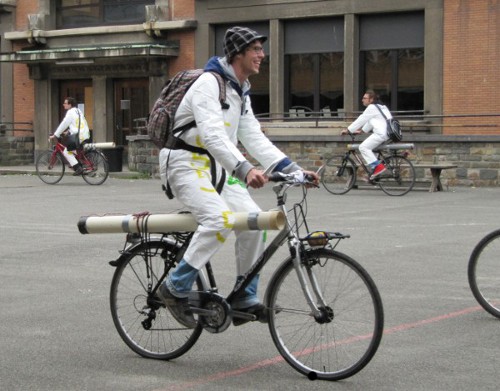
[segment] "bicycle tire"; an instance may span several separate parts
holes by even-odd
[[[48,150],[43,152],[37,157],[36,164],[36,174],[44,183],[52,185],[59,183],[63,177],[65,172],[65,164],[62,156],[58,153],[54,154],[54,151]]]
[[[268,297],[269,315],[269,327],[272,338],[279,352],[292,367],[312,380],[318,379],[334,381],[343,379],[354,375],[367,365],[377,351],[383,332],[384,318],[382,301],[376,285],[364,268],[350,257],[331,249],[321,249],[304,252],[302,263],[304,271],[314,273],[319,289],[327,305],[323,314],[332,316],[316,321],[301,289],[291,258],[287,259],[275,273],[269,285],[270,289]]]
[[[110,297],[110,305],[113,322],[119,334],[128,347],[141,356],[154,359],[167,360],[176,358],[187,352],[197,341],[202,331],[200,323],[193,329],[186,328],[176,321],[165,306],[156,299],[148,300],[148,286],[151,290],[162,275],[175,265],[169,259],[171,254],[176,252],[177,248],[173,244],[157,241],[141,244],[124,254],[124,258],[115,271],[111,284]],[[146,252],[150,262],[150,268],[146,267],[145,256]],[[154,311],[154,319],[147,315]],[[149,330],[147,323],[149,318]]]
[[[93,185],[100,185],[105,182],[108,177],[109,173],[109,165],[104,155],[100,151],[92,150],[85,153],[87,161],[83,165],[84,171],[83,178],[88,184]]]
[[[391,196],[403,196],[413,189],[416,177],[415,170],[412,163],[406,158],[400,155],[396,155],[385,158],[384,163],[386,166],[387,172],[380,175],[376,180],[376,182],[384,193]]]
[[[489,313],[500,319],[500,263],[499,259],[500,249],[500,229],[492,232],[485,236],[474,248],[469,259],[468,268],[468,279],[471,290],[478,303]]]
[[[322,169],[321,176],[321,183],[328,192],[335,195],[341,195],[346,193],[352,189],[356,181],[356,166],[351,159],[341,155],[335,156],[328,159]]]

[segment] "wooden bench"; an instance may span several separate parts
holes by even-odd
[[[413,163],[414,168],[419,168],[430,169],[432,177],[432,181],[430,187],[429,192],[443,191],[443,187],[441,182],[440,177],[442,170],[451,169],[457,168],[457,165],[453,164],[443,163]]]

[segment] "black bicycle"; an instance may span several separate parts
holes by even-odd
[[[257,316],[232,309],[231,304],[283,244],[289,248],[289,255],[276,270],[267,287],[264,302],[267,308],[269,328],[273,341],[281,355],[296,370],[312,379],[338,380],[352,376],[368,364],[376,352],[382,338],[384,319],[382,300],[375,284],[365,269],[356,261],[335,249],[341,240],[350,237],[337,232],[310,231],[306,221],[307,189],[311,182],[297,180],[296,176],[284,174],[270,178],[278,182],[273,188],[277,198],[277,208],[284,214],[285,224],[253,267],[225,298],[219,294],[214,273],[209,263],[200,272],[189,300],[197,325],[193,330],[179,324],[157,297],[156,291],[169,272],[182,258],[192,236],[191,232],[171,232],[160,235],[148,234],[141,227],[140,234],[129,234],[123,251],[117,260],[109,263],[116,268],[111,284],[110,303],[113,321],[122,339],[133,351],[144,357],[166,360],[177,358],[187,352],[195,344],[203,329],[213,334],[227,330],[234,318],[256,321]],[[285,203],[287,192],[294,188],[302,189],[301,198],[288,212]]]
[[[500,229],[492,232],[485,236],[474,248],[469,259],[468,268],[468,279],[470,287],[474,296],[481,306],[488,312],[498,318],[500,318],[500,264],[499,260],[500,250]]]
[[[409,152],[407,151],[414,148],[414,144],[408,144],[388,143],[376,148],[373,152],[377,154],[377,158],[386,166],[386,171],[374,179],[370,179],[371,174],[371,170],[364,162],[359,152],[359,144],[348,144],[346,153],[342,155],[335,155],[327,159],[324,165],[320,167],[321,183],[330,194],[341,195],[346,193],[357,186],[358,177],[363,178],[367,184],[378,187],[386,194],[392,196],[402,196],[408,193],[414,187],[416,175],[415,170],[411,162],[408,158]]]

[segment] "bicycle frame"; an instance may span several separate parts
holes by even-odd
[[[287,212],[285,204],[285,193],[287,189],[294,185],[282,185],[278,184],[273,187],[273,189],[277,195],[278,204],[276,209],[284,213],[286,221],[285,226],[265,249],[262,254],[247,273],[243,277],[234,287],[225,300],[231,305],[234,299],[244,293],[244,289],[249,285],[252,280],[263,268],[285,241],[287,241],[290,253],[299,281],[307,302],[314,316],[319,317],[321,313],[317,306],[326,306],[325,302],[317,286],[316,278],[310,270],[307,275],[303,271],[301,255],[303,248],[302,242],[308,239],[299,237],[299,227],[296,220],[301,216],[294,215],[295,222],[292,221]],[[204,272],[199,274],[203,286],[208,287],[210,291],[216,293],[217,289],[213,272],[209,262],[205,267],[206,276]],[[328,233],[328,239],[341,239],[346,238],[349,236],[336,233]],[[205,314],[206,310],[194,307],[191,307],[193,313]],[[300,208],[299,212],[303,218],[303,212],[300,205],[296,204]],[[314,293],[315,299],[313,297],[309,285],[312,285],[312,289]],[[237,314],[239,312],[232,310],[233,314]],[[304,218],[304,223],[307,229],[307,224]]]
[[[381,150],[377,150],[373,151],[377,153],[377,159],[381,161],[382,163],[387,164],[387,157],[391,156],[401,156],[406,158],[410,154],[406,150],[402,149],[398,149],[390,150],[389,154],[385,153]],[[371,174],[371,171],[364,162],[357,150],[353,149],[349,149],[346,153],[346,158],[350,156],[354,158],[354,159],[358,165],[357,167],[362,167],[367,174]],[[401,153],[400,151],[405,151]]]

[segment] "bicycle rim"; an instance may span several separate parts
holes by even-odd
[[[93,185],[99,185],[105,182],[109,174],[109,168],[108,163],[104,156],[100,152],[96,151],[88,151],[85,155],[87,161],[83,162],[84,173],[83,178],[88,184]]]
[[[401,196],[406,194],[411,191],[415,183],[415,171],[413,166],[409,160],[402,156],[391,156],[385,159],[385,163],[387,170],[378,177],[377,182],[381,189],[387,194],[391,196]]]
[[[49,184],[56,184],[63,178],[65,170],[65,165],[63,159],[59,153],[54,153],[50,150],[41,153],[38,157],[36,163],[36,174],[44,183]]]
[[[170,261],[166,260],[170,252],[175,251],[175,247],[164,242],[151,242],[135,248],[125,255],[125,258],[115,271],[111,285],[110,304],[113,321],[118,332],[126,344],[135,352],[143,357],[166,360],[178,357],[185,353],[195,344],[203,329],[199,325],[194,329],[188,329],[178,323],[166,308],[161,304],[155,304],[148,300],[148,290],[155,286],[162,275],[172,267]],[[149,262],[146,262],[146,248]],[[152,301],[159,303],[156,299]]]
[[[383,331],[383,309],[381,299],[373,280],[359,264],[350,258],[335,251],[323,249],[309,252],[304,255],[305,270],[309,270],[315,276],[319,290],[326,304],[323,313],[324,319],[315,319],[300,287],[297,275],[290,259],[285,262],[276,273],[270,284],[269,305],[271,309],[269,327],[274,342],[282,356],[293,368],[311,379],[340,380],[354,375],[367,365],[377,350],[381,340]]]
[[[321,182],[325,189],[332,194],[339,195],[347,193],[354,185],[356,178],[356,170],[354,164],[350,159],[344,160],[344,156],[336,156],[329,159],[322,168],[321,178]]]
[[[500,230],[496,230],[483,238],[476,246],[470,256],[468,267],[468,277],[470,287],[475,298],[484,309],[496,317],[500,318],[500,263],[499,259],[500,249]]]

